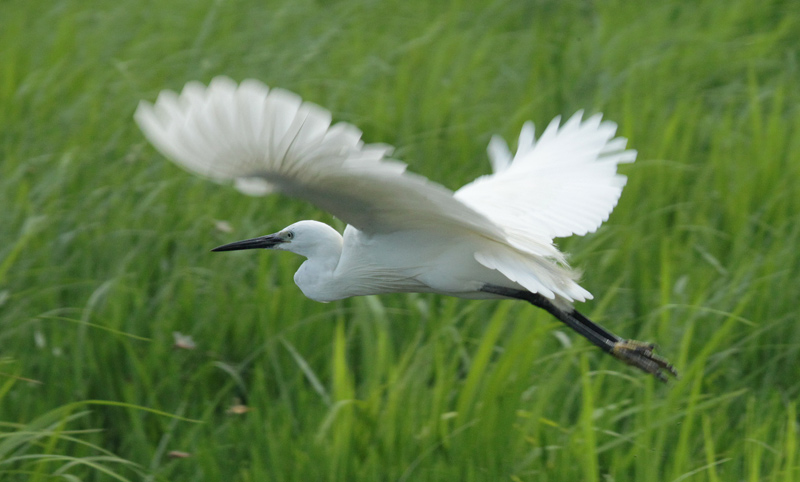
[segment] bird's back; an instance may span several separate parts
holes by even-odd
[[[465,236],[463,232],[452,232],[446,228],[440,229],[435,228],[401,231],[386,234],[368,235],[349,225],[345,230],[342,254],[331,282],[341,297],[398,292],[433,292],[467,298],[493,298],[498,297],[479,290],[485,283],[525,290],[524,287],[497,270],[488,268],[477,259],[477,254],[483,252],[493,253],[497,256],[520,256],[524,258],[524,254],[510,247],[476,234]],[[555,270],[562,276],[563,269],[553,261],[542,258],[528,261],[540,276],[551,273]]]

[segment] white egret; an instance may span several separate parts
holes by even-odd
[[[592,322],[572,307],[572,302],[589,300],[593,296],[576,282],[578,276],[552,242],[554,238],[593,232],[606,220],[616,204],[627,178],[616,173],[618,164],[635,161],[636,151],[626,150],[626,139],[615,137],[616,125],[595,115],[583,121],[580,111],[561,126],[557,117],[536,140],[533,123],[524,123],[514,156],[501,138],[493,137],[487,150],[494,171],[453,192],[405,169],[406,165],[388,158],[389,146],[361,142],[361,131],[347,123],[331,124],[331,113],[285,90],[271,89],[256,80],[246,80],[240,84],[220,76],[207,86],[191,81],[180,94],[163,90],[154,105],[141,101],[134,118],[148,139],[160,152],[185,169],[218,182],[231,182],[244,194],[257,195],[279,192],[308,201],[349,223],[342,234],[320,221],[300,221],[272,234],[220,246],[214,252],[261,248],[291,251],[306,257],[293,279],[306,296],[322,303],[354,296],[398,292],[431,292],[472,299],[517,298],[544,309],[606,352],[663,380],[677,372],[665,359],[653,353],[653,344],[624,339]]]

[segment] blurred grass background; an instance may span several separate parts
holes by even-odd
[[[797,402],[800,389],[800,330],[798,301],[800,266],[800,10],[793,2],[740,0],[683,2],[499,0],[492,2],[175,0],[171,2],[90,0],[39,1],[1,0],[0,5],[0,377],[0,480],[289,481],[331,480],[690,481],[800,481]],[[305,299],[291,280],[301,259],[284,253],[209,254],[214,245],[268,233],[304,217],[341,224],[302,202],[278,197],[256,200],[188,175],[158,156],[131,121],[138,100],[223,74],[238,80],[252,77],[296,92],[364,130],[365,141],[390,143],[411,169],[454,189],[489,170],[484,147],[495,132],[513,140],[527,118],[542,128],[554,115],[602,111],[640,153],[618,207],[598,234],[558,242],[585,273],[583,284],[596,298],[578,308],[621,335],[657,342],[682,373],[681,379],[665,386],[603,355],[544,313],[514,302],[472,302],[429,295],[392,295],[321,304]],[[175,348],[174,331],[193,337],[197,349]]]

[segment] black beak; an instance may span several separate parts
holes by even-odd
[[[252,249],[271,249],[285,241],[277,234],[273,234],[250,239],[244,240],[231,243],[220,246],[210,250],[214,252],[223,251],[228,251]]]

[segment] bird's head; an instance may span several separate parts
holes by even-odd
[[[293,224],[276,233],[231,243],[212,249],[212,251],[229,251],[251,249],[272,249],[289,251],[309,258],[316,255],[329,254],[341,254],[342,238],[337,231],[324,223],[308,220],[304,220]]]

